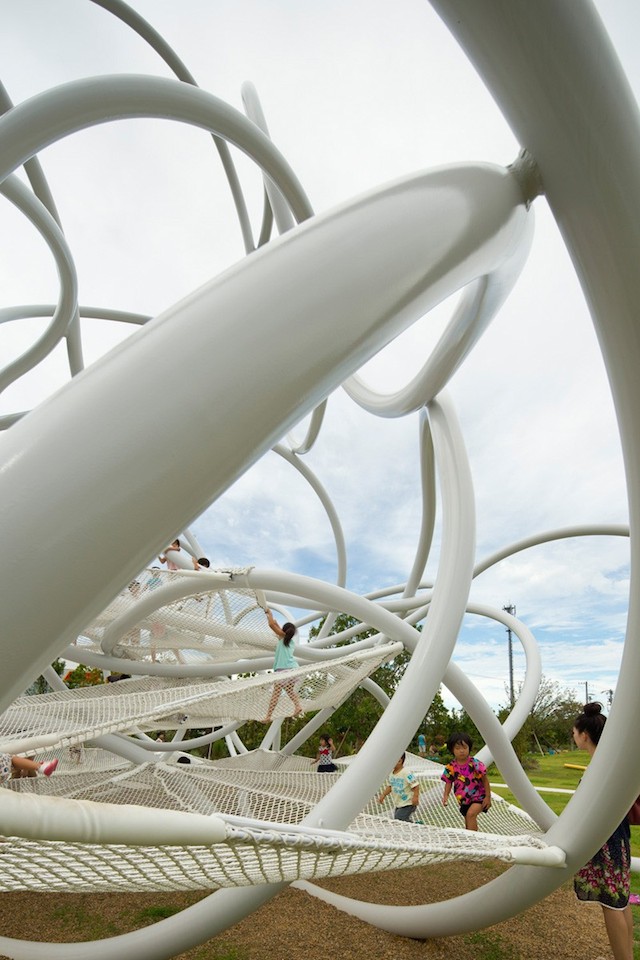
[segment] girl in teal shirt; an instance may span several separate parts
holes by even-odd
[[[293,655],[293,639],[296,633],[296,628],[292,623],[288,622],[281,627],[273,617],[270,610],[266,607],[266,613],[269,625],[278,638],[274,660],[274,672],[281,672],[291,670],[299,665]],[[265,722],[270,722],[276,705],[283,690],[288,694],[295,707],[293,718],[303,714],[302,704],[295,690],[295,680],[292,678],[288,680],[279,680],[275,682]]]

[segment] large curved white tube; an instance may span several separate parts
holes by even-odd
[[[577,537],[596,536],[612,536],[629,537],[629,525],[617,524],[582,524],[573,526],[558,528],[534,534],[503,547],[476,563],[473,574],[474,578],[502,560],[526,549],[549,542]]]
[[[550,843],[557,837],[570,852],[564,876],[545,869],[514,868],[482,889],[428,908],[379,908],[368,920],[402,935],[439,936],[471,930],[503,920],[545,896],[586,861],[620,821],[638,792],[638,772],[624,760],[633,750],[633,733],[640,719],[636,680],[640,674],[638,571],[640,564],[637,531],[640,524],[640,432],[636,421],[640,402],[636,329],[640,282],[634,253],[640,247],[640,123],[636,104],[592,5],[584,2],[576,19],[574,8],[545,0],[534,5],[522,0],[480,0],[471,5],[464,0],[431,0],[484,76],[512,125],[538,161],[549,199],[594,311],[616,399],[625,456],[631,511],[632,551],[632,583],[628,631],[616,698],[598,750],[574,798],[548,833]],[[623,780],[614,782],[606,774],[612,765],[623,768]],[[574,108],[569,114],[563,105],[570,101]]]
[[[568,247],[591,310],[611,385],[620,429],[629,497],[631,544],[631,577],[627,634],[614,702],[600,745],[574,797],[548,835],[560,837],[570,853],[570,866],[581,866],[620,821],[640,789],[638,769],[624,761],[633,749],[633,732],[640,724],[640,703],[636,694],[640,669],[640,537],[640,428],[636,411],[640,410],[639,351],[637,335],[637,305],[640,299],[640,280],[635,253],[640,245],[640,117],[636,101],[592,3],[584,2],[577,18],[572,8],[545,0],[536,4],[480,1],[471,5],[455,0],[431,0],[484,77],[518,137],[536,158],[545,186],[545,194]],[[486,904],[491,903],[491,921],[526,906],[558,885],[551,878],[528,877],[518,897],[515,884],[504,877],[486,890]],[[613,783],[608,771],[621,766],[622,776]],[[569,112],[562,106],[570,100],[575,107]]]
[[[422,505],[420,533],[413,565],[402,596],[412,597],[417,589],[428,559],[434,531],[436,515],[436,499],[435,464],[433,444],[427,411],[425,407],[420,411],[419,428],[419,439]]]
[[[93,125],[119,119],[154,116],[189,123],[217,133],[250,155],[278,185],[298,220],[305,220],[313,212],[295,174],[268,138],[250,121],[223,101],[193,86],[163,79],[132,75],[122,75],[113,77],[97,77],[67,83],[25,101],[0,118],[0,181],[44,147],[69,134]]]
[[[168,531],[181,530],[344,377],[446,293],[498,262],[523,240],[527,217],[516,183],[505,170],[473,164],[405,179],[313,220],[275,240],[145,327],[1,436],[0,515],[5,537],[20,545],[20,553],[1,565],[7,599],[1,610],[3,629],[16,638],[5,658],[3,706],[22,692],[33,673],[48,664],[144,565],[150,555],[163,548]],[[192,390],[179,406],[168,396],[159,396],[151,410],[144,401],[155,383],[173,370],[180,356],[192,372]],[[42,566],[66,571],[63,579],[27,581],[21,572],[36,549]],[[239,357],[252,397],[229,406],[226,399],[236,392]],[[276,345],[281,363],[290,359],[291,376],[274,380],[267,360]],[[186,100],[208,109],[211,99],[200,91],[185,87]],[[117,545],[123,529],[135,545],[124,563]],[[46,477],[47,498],[37,496],[33,478]],[[100,566],[83,562],[89,549],[101,552]],[[435,236],[429,225],[436,217],[446,224]],[[25,534],[22,511],[29,515],[33,539]],[[149,476],[155,477],[154,498],[147,496]],[[202,433],[215,437],[215,444],[201,444]],[[172,84],[157,82],[165,92],[175,94]],[[403,240],[388,246],[390,230]],[[69,122],[63,111],[53,128]],[[157,423],[163,423],[164,437],[156,439]],[[69,484],[69,462],[74,464],[73,485]],[[280,293],[285,283],[290,293],[284,302]],[[238,350],[247,337],[252,350]],[[94,493],[101,489],[99,509]]]
[[[163,37],[138,13],[121,0],[92,0],[95,4],[104,8],[124,22],[152,47],[171,69],[179,80],[197,87],[195,79],[184,63]],[[244,243],[246,253],[252,252],[255,247],[253,239],[250,221],[245,201],[228,145],[224,140],[214,135],[213,139],[223,166],[234,202]]]
[[[272,450],[292,465],[306,480],[317,495],[328,517],[332,530],[336,547],[337,561],[338,568],[336,578],[337,585],[344,586],[346,582],[347,566],[346,547],[344,535],[338,514],[326,490],[317,477],[306,464],[301,462],[297,454],[278,443]]]
[[[59,737],[56,733],[39,737],[35,737],[9,740],[4,739],[0,740],[0,751],[11,755],[18,754],[23,754],[50,747],[56,746],[59,742]]]
[[[419,409],[440,393],[476,343],[504,302],[520,274],[530,248],[533,231],[533,218],[530,217],[527,240],[501,263],[491,275],[478,278],[465,290],[462,298],[446,328],[421,370],[405,387],[391,395],[383,395],[369,388],[356,374],[344,382],[343,387],[351,398],[370,413],[385,417],[400,417]]]
[[[418,640],[411,660],[393,698],[375,729],[340,780],[304,821],[310,824],[337,828],[346,827],[378,788],[394,759],[401,754],[432,700],[453,648],[466,603],[472,571],[474,515],[471,480],[457,423],[447,401],[444,397],[441,402],[430,405],[434,445],[441,474],[445,530],[440,571],[428,620]],[[402,621],[366,600],[346,598],[349,604],[348,612],[369,623],[393,639],[402,641],[405,629],[411,645],[415,643],[416,632]],[[253,571],[247,575],[249,583],[255,582]],[[347,609],[341,604],[335,607]]]
[[[0,186],[0,192],[20,209],[38,230],[53,254],[60,282],[60,296],[50,324],[32,346],[0,371],[0,392],[46,357],[68,331],[76,313],[77,305],[77,277],[72,256],[63,234],[55,220],[44,206],[14,174],[8,177]]]
[[[273,212],[276,226],[280,234],[293,228],[295,221],[285,200],[275,184],[268,177],[264,177],[264,185],[266,194]],[[249,82],[245,82],[242,86],[241,94],[245,111],[249,119],[259,127],[265,135],[269,136],[266,120],[255,86]]]
[[[224,823],[216,817],[171,810],[150,809],[132,805],[110,804],[57,797],[46,797],[0,790],[0,814],[4,836],[86,843],[141,845],[204,845],[225,841],[227,833]]]
[[[24,164],[24,169],[34,194],[43,205],[62,231],[61,221],[51,192],[38,157],[33,157]],[[78,311],[76,306],[65,334],[69,367],[72,376],[80,372],[84,366],[81,332]],[[12,109],[14,104],[0,80],[0,114]]]

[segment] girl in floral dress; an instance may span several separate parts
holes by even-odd
[[[574,878],[574,890],[579,900],[598,902],[602,906],[606,930],[615,960],[633,960],[633,922],[631,908],[629,904],[630,880],[630,829],[626,817],[602,847]],[[576,719],[573,729],[573,738],[577,748],[586,750],[590,756],[594,754],[606,721],[599,703],[593,702],[585,704],[582,714]]]
[[[455,759],[445,766],[441,779],[445,784],[442,802],[446,807],[452,788],[459,805],[460,812],[465,820],[465,829],[473,831],[479,830],[477,820],[479,813],[488,811],[491,805],[491,789],[486,769],[483,763],[470,755],[473,745],[471,738],[466,732],[452,733],[447,742],[447,746]]]

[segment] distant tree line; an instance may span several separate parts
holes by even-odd
[[[582,706],[572,693],[556,682],[543,677],[538,694],[527,721],[513,743],[519,757],[532,753],[571,748],[572,723],[581,711]],[[340,745],[340,754],[350,754],[358,751],[382,715],[383,709],[371,694],[359,688],[333,715],[329,724],[336,746]],[[482,736],[464,708],[446,708],[440,689],[407,748],[417,753],[417,736],[423,733],[428,747],[434,743],[441,760],[447,756],[446,742],[451,733],[461,731],[468,733],[473,740],[475,753],[485,744]],[[373,673],[372,678],[388,696],[392,697],[410,660],[410,653],[403,651],[392,660],[383,664]],[[358,621],[352,617],[342,614],[337,617],[332,633],[339,633],[357,625]],[[498,710],[498,718],[502,723],[509,712],[509,707],[505,705]],[[310,640],[320,632],[321,625],[310,630]],[[358,639],[372,635],[377,631],[365,629]]]

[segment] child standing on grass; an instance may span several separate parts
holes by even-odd
[[[392,793],[395,806],[394,819],[405,821],[410,821],[418,805],[419,795],[419,782],[414,774],[404,769],[405,753],[403,753],[389,777],[389,783],[384,790],[378,797],[378,802],[382,803],[387,796]]]
[[[488,810],[491,805],[491,790],[485,765],[470,755],[473,744],[468,734],[463,731],[451,735],[446,743],[455,760],[445,766],[441,779],[445,784],[442,802],[446,807],[452,787],[460,808],[460,812],[465,820],[466,830],[478,831],[477,818],[479,813]]]

